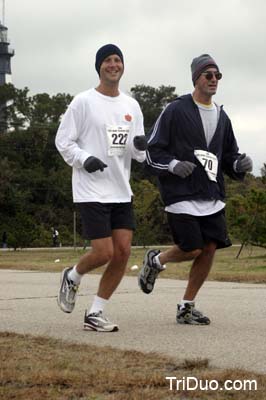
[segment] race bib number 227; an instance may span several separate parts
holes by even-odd
[[[106,131],[108,143],[108,155],[111,156],[121,156],[124,154],[128,137],[129,133],[129,127],[127,126],[112,126],[108,125],[106,128]]]

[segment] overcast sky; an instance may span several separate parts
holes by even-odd
[[[121,89],[127,92],[136,84],[142,84],[154,86],[167,85],[175,86],[178,94],[191,93],[193,89],[191,78],[190,65],[193,58],[203,53],[209,53],[216,61],[224,75],[214,100],[223,106],[232,122],[241,152],[245,152],[251,156],[254,162],[254,175],[260,175],[260,169],[266,161],[266,8],[266,0],[227,0],[210,2],[209,0],[37,0],[5,0],[5,23],[9,30],[9,37],[16,54],[12,60],[12,79],[15,86],[19,88],[29,87],[31,94],[45,92],[52,94],[63,92],[74,95],[98,84],[98,76],[94,68],[95,54],[99,47],[108,43],[116,43],[124,53],[125,73],[121,83]]]

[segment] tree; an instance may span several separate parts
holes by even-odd
[[[141,180],[139,181],[132,181],[132,189],[135,194],[134,199],[134,208],[137,228],[133,238],[134,244],[146,246],[150,244],[171,242],[171,241],[168,227],[165,218],[163,207],[157,187],[153,183],[146,180]]]
[[[175,92],[175,87],[171,86],[166,86],[162,85],[158,88],[148,86],[141,84],[143,85],[137,85],[132,88],[131,89],[132,96],[138,101],[142,110],[144,117],[145,130],[146,132],[151,128],[162,111],[167,104],[175,99],[178,96]]]
[[[175,87],[162,85],[158,88],[148,86],[141,84],[143,85],[137,85],[131,88],[131,94],[139,103],[143,113],[144,119],[145,131],[147,135],[149,131],[162,111],[168,103],[174,100],[178,96],[175,92]],[[148,176],[144,169],[142,165],[133,162],[132,167],[132,175],[134,179],[151,179],[154,184],[156,178]]]
[[[266,163],[264,163],[262,169],[261,167],[261,171],[262,181],[265,186],[266,182]]]
[[[227,213],[230,229],[234,236],[235,237],[241,240],[242,244],[250,244],[263,247],[266,247],[266,194],[265,190],[259,189],[251,189],[245,193],[245,195],[236,194],[229,199],[227,207]]]
[[[44,93],[33,96],[29,96],[27,87],[22,90],[14,88],[13,85],[6,85],[0,93],[2,100],[13,101],[8,110],[7,118],[9,129],[0,135],[0,182],[1,186],[0,201],[0,229],[8,231],[9,241],[15,248],[19,246],[30,246],[40,244],[40,237],[47,244],[51,235],[50,229],[54,224],[61,225],[60,230],[66,234],[67,241],[72,234],[73,208],[71,189],[71,168],[66,165],[57,151],[54,142],[59,120],[72,98],[70,95],[60,94],[51,97]]]
[[[18,129],[28,129],[30,126],[45,127],[54,125],[57,126],[61,116],[72,99],[71,95],[62,93],[52,96],[46,93],[42,93],[31,96],[29,94],[29,89],[26,87],[22,89],[15,88],[12,84],[7,84],[0,87],[0,105],[2,105],[2,111],[0,114],[7,123],[7,128]]]
[[[55,137],[61,116],[73,97],[65,93],[52,96],[45,93],[29,96],[29,88],[19,89],[10,84],[0,87],[0,103],[9,105],[5,110],[5,116],[9,128],[0,134],[0,232],[8,232],[9,242],[13,247],[51,245],[51,227],[55,225],[60,233],[60,238],[64,244],[72,244],[73,214],[74,208],[72,199],[71,180],[71,168],[65,163],[55,147]],[[261,178],[248,173],[244,182],[233,181],[226,178],[228,227],[235,239],[246,240],[253,244],[265,246],[266,240],[266,210],[265,188],[266,178],[266,164],[263,165]],[[143,245],[172,242],[162,203],[156,182],[156,178],[146,174],[143,166],[133,160],[131,182],[134,194],[134,205],[137,227],[134,237],[134,244]],[[175,88],[170,86],[161,86],[157,88],[138,84],[130,90],[142,107],[146,129],[151,127],[167,103],[176,98]],[[78,233],[82,232],[79,218],[78,220]]]
[[[2,133],[8,129],[15,129],[19,127],[23,127],[27,122],[28,115],[30,110],[31,99],[28,95],[29,90],[26,86],[24,89],[19,89],[15,88],[12,84],[6,84],[0,87],[0,104],[4,105],[4,110],[2,115],[3,121],[4,119],[5,128]]]

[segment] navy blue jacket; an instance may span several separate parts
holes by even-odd
[[[149,135],[147,154],[147,168],[153,174],[158,175],[160,192],[165,205],[169,205],[179,201],[203,199],[209,200],[216,199],[224,200],[225,194],[223,172],[232,178],[238,180],[243,180],[245,173],[236,173],[233,168],[233,163],[240,155],[230,120],[221,106],[217,128],[208,147],[199,111],[190,94],[179,97],[168,105],[159,117]],[[217,183],[209,180],[203,167],[193,154],[195,149],[205,150],[216,155],[218,163]],[[168,171],[168,165],[174,159],[182,161],[191,161],[197,165],[192,174],[184,179]]]

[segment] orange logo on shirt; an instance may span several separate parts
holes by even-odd
[[[125,120],[129,122],[132,120],[132,116],[128,114],[125,115]]]

